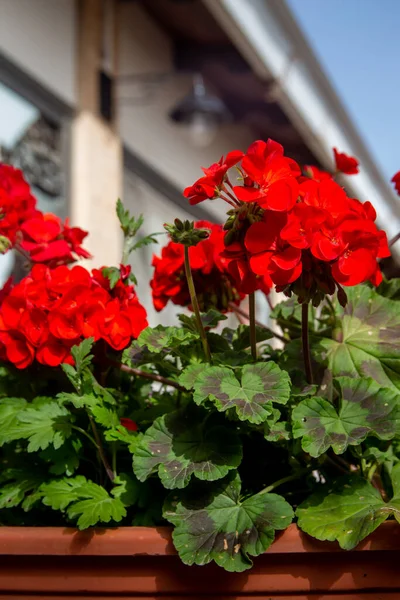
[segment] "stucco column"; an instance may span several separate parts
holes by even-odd
[[[113,19],[116,6],[114,0],[105,3],[101,0],[80,0],[76,2],[78,22],[76,52],[77,67],[78,109],[71,128],[71,220],[73,224],[90,231],[84,246],[93,254],[93,259],[88,266],[116,265],[120,261],[122,246],[122,239],[115,211],[115,205],[122,192],[123,158],[121,143],[114,126],[115,114],[110,122],[102,117],[100,111],[100,70],[105,68],[111,77],[116,72],[114,53],[116,32]],[[104,62],[104,46],[109,53],[108,62]]]

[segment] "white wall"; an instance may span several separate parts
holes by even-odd
[[[75,0],[0,0],[0,52],[41,83],[67,103],[73,105],[76,101],[75,72]]]
[[[191,81],[187,77],[175,76],[155,87],[149,98],[145,96],[146,89],[138,82],[118,84],[119,108],[119,130],[125,145],[144,159],[150,162],[154,168],[164,175],[180,189],[194,182],[202,173],[200,168],[218,160],[222,154],[234,149],[246,149],[253,140],[250,131],[246,128],[237,124],[229,125],[221,130],[216,141],[207,148],[203,149],[195,148],[190,142],[185,127],[180,127],[169,120],[168,111],[191,90]],[[140,7],[137,3],[121,3],[120,8],[119,58],[119,75],[173,72],[172,47],[170,40],[157,25]],[[226,206],[222,201],[207,204],[207,209],[216,214],[222,221]],[[130,105],[127,101],[123,98],[132,100]]]

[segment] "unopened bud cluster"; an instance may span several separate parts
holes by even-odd
[[[164,223],[164,228],[170,236],[173,242],[182,244],[187,247],[195,246],[200,242],[208,238],[210,234],[210,230],[208,229],[195,228],[194,222],[192,221],[175,219],[173,224]]]

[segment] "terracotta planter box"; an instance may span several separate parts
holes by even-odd
[[[73,529],[0,527],[0,598],[62,600],[69,598],[88,600],[109,598],[150,600],[156,598],[167,600],[180,599],[222,598],[226,600],[258,598],[265,600],[323,600],[327,598],[338,600],[362,599],[375,600],[400,600],[400,526],[394,523],[385,523],[353,552],[342,552],[336,544],[317,542],[303,534],[293,525],[278,537],[269,551],[255,560],[254,568],[249,572],[238,574],[227,573],[213,565],[202,567],[188,567],[181,564],[171,543],[169,528],[132,528],[102,529],[80,532]]]

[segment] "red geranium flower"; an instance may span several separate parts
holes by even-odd
[[[121,418],[120,421],[121,425],[130,431],[137,431],[138,429],[138,427],[136,423],[132,420],[128,418]]]
[[[345,174],[350,175],[356,174],[359,172],[358,167],[359,163],[356,158],[343,153],[338,152],[336,148],[333,148],[335,162],[337,171],[339,171]]]
[[[188,187],[184,190],[183,195],[188,198],[191,205],[195,205],[207,199],[212,199],[218,196],[219,190],[223,183],[227,173],[227,171],[240,161],[244,153],[240,151],[233,151],[228,153],[225,159],[221,157],[218,163],[213,164],[207,168],[202,168],[205,176],[197,180],[193,185]]]
[[[298,183],[296,178],[301,172],[296,162],[284,156],[282,146],[271,140],[267,142],[259,141],[252,143],[242,161],[242,168],[247,177],[253,182],[253,186],[235,186],[234,191],[238,199],[244,202],[257,202],[262,208],[279,211],[289,210],[295,204],[298,194]]]
[[[91,274],[80,266],[69,269],[63,265],[52,270],[42,265],[35,265],[30,274],[12,289],[0,305],[0,342],[2,354],[18,368],[25,368],[35,360],[49,366],[56,366],[65,361],[72,362],[71,347],[79,343],[85,338],[94,337],[95,341],[102,339],[113,349],[119,351],[127,347],[147,325],[146,312],[137,299],[133,286],[127,285],[120,279],[111,291],[108,280],[102,276],[101,271],[94,270]]]
[[[24,179],[21,171],[7,165],[0,164],[0,234],[9,239],[12,245],[17,244],[17,248],[22,249],[29,257],[32,262],[45,263],[50,266],[73,263],[78,258],[89,258],[90,254],[80,246],[88,233],[76,227],[71,228],[67,219],[64,225],[58,217],[52,214],[44,214],[36,209],[36,200],[32,195],[28,184]]]
[[[394,187],[398,195],[400,195],[400,171],[399,171],[392,177],[391,182],[393,182],[394,183]]]
[[[210,237],[202,241],[197,246],[189,248],[189,258],[197,295],[201,310],[206,310],[213,307],[225,312],[229,309],[229,302],[239,303],[243,295],[238,292],[235,279],[228,269],[228,261],[221,255],[224,248],[224,233],[222,227],[205,221],[196,222],[196,228],[206,228],[211,230]],[[171,241],[162,250],[161,257],[153,256],[154,275],[151,284],[154,308],[159,311],[163,309],[169,301],[177,305],[190,306],[190,297],[184,270],[184,246]]]

